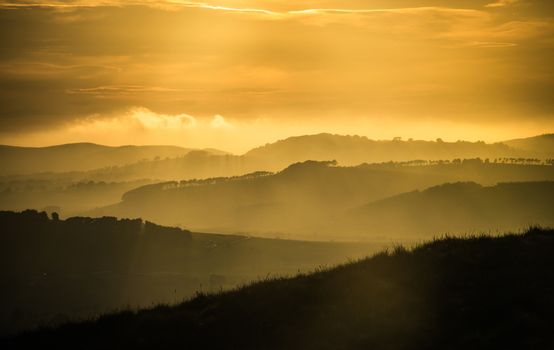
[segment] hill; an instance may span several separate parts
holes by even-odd
[[[198,151],[180,157],[142,162],[95,170],[82,175],[89,179],[99,181],[123,181],[146,178],[167,180],[235,176],[257,171],[280,171],[294,163],[310,160],[321,161],[336,160],[340,165],[350,166],[368,163],[411,161],[431,161],[478,158],[508,162],[532,160],[536,163],[554,156],[554,152],[550,152],[551,148],[542,149],[540,144],[532,149],[523,149],[501,143],[491,144],[461,141],[453,142],[409,140],[372,140],[365,137],[344,135],[319,134],[291,137],[253,149],[242,155],[222,154]]]
[[[167,180],[235,176],[257,171],[279,171],[294,163],[310,160],[320,161],[335,160],[341,165],[350,166],[365,163],[375,163],[393,161],[436,160],[445,160],[477,158],[493,160],[513,161],[532,160],[537,161],[554,158],[554,150],[551,136],[545,135],[502,143],[488,144],[481,141],[475,142],[459,141],[455,142],[410,140],[373,140],[359,136],[324,134],[291,137],[255,148],[242,155],[235,155],[212,149],[193,150],[170,146],[131,146],[111,147],[92,144],[73,144],[39,148],[0,146],[0,162],[6,165],[0,175],[24,174],[42,172],[80,172],[72,175],[77,180],[115,182],[120,182],[147,179]]]
[[[472,181],[487,185],[510,181],[554,181],[554,166],[543,165],[496,164],[473,160],[460,162],[415,166],[399,164],[377,164],[352,167],[340,167],[331,162],[317,162],[311,161],[293,164],[282,171],[274,174],[262,172],[236,178],[218,178],[193,181],[167,182],[140,187],[126,193],[120,203],[90,211],[87,215],[96,216],[111,215],[121,217],[141,217],[157,222],[170,225],[180,223],[196,231],[210,231],[231,233],[244,232],[259,235],[309,239],[354,239],[350,234],[356,231],[356,239],[376,239],[376,227],[364,223],[351,232],[344,228],[342,219],[350,209],[406,192],[423,189],[448,182]],[[388,231],[382,235],[386,241],[399,238],[387,235]],[[518,224],[525,225],[529,223],[526,219]],[[358,233],[364,230],[368,233],[364,236]],[[524,204],[526,199],[518,197]]]
[[[346,231],[383,236],[406,237],[420,236],[427,232],[460,233],[491,231],[498,232],[535,224],[554,226],[554,182],[524,182],[502,183],[492,186],[483,186],[473,182],[449,183],[429,188],[423,191],[413,191],[370,203],[352,210],[337,225]]]
[[[0,336],[46,324],[54,325],[65,321],[92,317],[117,309],[132,307],[146,307],[153,304],[174,302],[190,297],[197,291],[214,291],[229,288],[271,275],[286,275],[310,270],[322,265],[335,264],[367,255],[381,247],[369,244],[325,243],[253,238],[244,236],[197,233],[173,227],[164,227],[139,219],[131,219],[73,217],[65,220],[49,218],[45,212],[25,211],[20,213],[0,211],[0,277],[2,281],[0,292]]]
[[[96,181],[128,181],[136,179],[153,179],[166,180],[203,178],[223,176],[234,176],[257,170],[256,164],[249,164],[243,157],[222,152],[209,151],[205,150],[194,150],[178,157],[149,160],[91,170],[80,174],[80,177]]]
[[[0,162],[3,166],[0,175],[6,175],[25,174],[41,172],[56,172],[85,171],[105,167],[133,163],[142,160],[150,160],[157,157],[161,158],[182,156],[191,150],[174,146],[125,146],[113,147],[89,143],[76,143],[44,147],[21,147],[0,145]]]
[[[526,152],[501,144],[487,144],[483,142],[470,142],[462,141],[454,142],[434,141],[408,140],[374,140],[359,136],[325,134],[297,136],[285,139],[256,148],[246,153],[245,157],[251,161],[266,165],[259,165],[258,169],[278,169],[293,163],[308,160],[324,160],[335,159],[342,165],[357,165],[361,163],[372,163],[392,161],[404,161],[420,159],[427,160],[451,160],[457,158],[497,158],[521,156]]]
[[[154,182],[150,180],[140,180],[121,182],[88,181],[72,179],[71,175],[65,176],[56,176],[52,174],[45,174],[41,176],[37,175],[25,176],[0,177],[0,210],[12,210],[19,211],[31,208],[49,212],[56,211],[62,216],[66,217],[95,208],[112,204],[119,201],[124,193],[133,189]]]
[[[545,134],[540,136],[503,141],[502,143],[507,145],[511,147],[527,151],[534,152],[540,156],[545,157],[554,157],[554,134]]]
[[[218,294],[202,294],[187,302],[172,307],[162,306],[136,312],[128,311],[104,316],[96,320],[25,334],[5,341],[5,347],[54,346],[58,348],[172,348],[263,349],[504,349],[508,348],[541,349],[552,348],[554,328],[551,318],[554,308],[554,231],[533,229],[521,235],[459,239],[447,238],[421,245],[410,251],[400,248],[378,254],[369,259],[312,274],[255,283],[247,287]]]

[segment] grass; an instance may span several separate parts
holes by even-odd
[[[20,348],[34,346],[54,346],[58,348],[131,348],[300,349],[459,349],[553,348],[554,344],[554,242],[553,229],[530,228],[526,233],[505,235],[500,237],[478,236],[467,238],[445,237],[408,249],[399,246],[366,259],[291,278],[275,278],[257,282],[235,290],[211,294],[199,293],[195,298],[175,306],[160,306],[140,311],[124,311],[84,322],[68,324],[55,329],[43,329],[4,340],[3,348]]]

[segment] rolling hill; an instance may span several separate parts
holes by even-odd
[[[426,160],[449,160],[457,158],[496,158],[522,156],[525,152],[500,143],[496,144],[487,144],[483,142],[472,142],[460,141],[456,142],[432,141],[410,140],[371,140],[366,137],[328,134],[321,134],[292,137],[256,148],[246,153],[245,157],[252,161],[260,163],[259,169],[275,170],[296,162],[307,160],[326,160],[335,159],[342,165],[357,165],[363,163],[372,163],[394,161],[404,161],[421,159]]]
[[[495,159],[554,159],[554,151],[551,134],[500,143],[488,144],[480,141],[476,142],[459,141],[455,142],[410,140],[373,140],[359,136],[324,134],[291,137],[255,148],[242,155],[234,155],[212,149],[194,150],[171,146],[131,146],[111,147],[86,143],[61,145],[41,148],[0,146],[0,163],[5,164],[0,175],[9,175],[48,172],[80,172],[73,175],[77,180],[119,182],[147,179],[169,180],[203,178],[225,176],[235,176],[257,171],[279,171],[294,163],[310,160],[320,161],[335,160],[341,165],[350,166],[365,163],[375,163],[393,161],[436,160],[448,160],[468,158]]]
[[[478,237],[462,239],[446,238],[421,245],[411,250],[400,248],[378,254],[368,259],[327,270],[293,278],[282,278],[259,282],[240,289],[216,294],[201,294],[191,300],[175,306],[161,306],[139,311],[125,311],[104,316],[98,319],[25,334],[4,341],[4,348],[44,347],[92,349],[101,348],[149,348],[164,349],[187,348],[232,349],[503,349],[511,348],[545,349],[554,347],[554,325],[551,321],[554,305],[554,230],[531,229],[524,234],[495,237]]]
[[[365,137],[327,134],[317,134],[292,137],[252,149],[242,155],[220,154],[196,151],[181,157],[136,163],[107,169],[99,169],[83,174],[86,178],[99,181],[123,181],[146,178],[167,180],[235,176],[257,171],[280,171],[294,163],[310,160],[321,161],[336,160],[340,165],[349,166],[370,163],[408,161],[418,160],[429,161],[478,158],[491,160],[498,159],[542,159],[554,157],[553,147],[543,149],[538,146],[532,149],[522,149],[501,143],[491,144],[461,141],[456,142],[405,140],[372,140]]]
[[[398,233],[369,225],[363,220],[356,220],[345,227],[343,219],[350,209],[406,192],[423,189],[448,182],[472,181],[487,185],[493,185],[499,182],[526,181],[554,181],[554,167],[547,165],[493,164],[473,160],[457,163],[411,166],[396,164],[378,164],[353,167],[340,167],[331,162],[319,162],[311,161],[293,164],[279,173],[256,173],[242,177],[159,183],[138,188],[123,194],[122,202],[85,213],[94,216],[111,215],[121,217],[140,217],[168,225],[181,224],[193,230],[231,233],[244,232],[257,235],[321,240],[326,239],[376,239],[379,234],[386,242],[399,237],[387,233]],[[505,222],[523,225],[529,223],[525,217],[515,216],[513,221]],[[526,199],[519,194],[518,198],[524,206]],[[463,202],[466,197],[452,198]]]
[[[554,182],[524,182],[502,183],[492,186],[483,186],[473,182],[448,183],[423,190],[406,193],[370,203],[352,210],[336,226],[348,232],[399,237],[417,237],[428,232],[445,233],[469,233],[490,231],[497,232],[520,228],[535,224],[550,226],[554,226]]]
[[[514,148],[536,153],[540,157],[554,157],[554,134],[546,134],[533,137],[510,140],[501,142],[504,144]]]
[[[199,200],[199,208],[192,209],[190,213],[175,213],[180,206],[170,208],[166,217],[151,217],[166,224],[182,223],[198,229],[231,232],[243,231],[270,234],[282,234],[287,231],[303,231],[306,238],[314,234],[314,228],[310,221],[317,221],[317,215],[338,216],[347,205],[352,207],[404,192],[424,188],[446,182],[473,181],[486,185],[509,181],[554,180],[543,165],[552,163],[552,158],[545,158],[551,148],[551,135],[508,141],[504,144],[486,144],[482,142],[402,141],[374,141],[363,137],[320,134],[293,137],[260,147],[240,156],[211,149],[193,150],[169,146],[133,146],[111,147],[85,143],[36,148],[0,146],[0,160],[3,166],[0,172],[0,210],[23,210],[28,208],[51,211],[55,210],[67,217],[116,203],[127,192],[144,185],[179,179],[194,184],[193,180],[229,177],[235,178],[252,173],[264,173],[265,169],[287,173],[292,176],[274,176],[280,181],[268,181],[269,191],[262,191],[259,199],[242,199],[253,194],[235,194],[240,200],[230,208],[226,204],[228,190],[224,189],[222,205],[211,206],[220,214],[218,221],[206,226],[204,199]],[[353,163],[387,160],[387,163],[363,163],[367,175],[360,175],[361,171],[352,171],[350,175],[331,176],[323,175],[322,179],[315,181],[308,176],[297,176],[298,184],[291,184],[291,198],[286,198],[286,178],[293,182],[294,175],[303,173],[288,168],[291,161],[311,159],[334,159],[341,165]],[[282,227],[264,224],[277,215],[292,217],[279,220]],[[342,198],[350,195],[352,199],[341,199],[340,194],[326,195],[330,192],[346,191]],[[298,206],[306,196],[310,197],[307,209]],[[258,218],[256,223],[248,213],[250,209]],[[407,161],[391,163],[390,159],[411,159]],[[474,162],[489,163],[471,167],[470,159]],[[22,172],[32,172],[25,175],[4,175]],[[315,203],[318,196],[325,202],[321,204]],[[134,216],[138,212],[134,209],[127,214]],[[541,158],[533,157],[542,149]],[[186,223],[180,218],[184,215],[189,219]],[[193,190],[201,193],[208,187]],[[78,171],[62,172],[71,169],[82,169]],[[276,208],[275,214],[270,213],[272,207]],[[276,182],[278,190],[271,190]],[[352,188],[356,185],[362,190],[358,191]],[[316,212],[309,210],[315,205]],[[322,182],[324,178],[331,187]],[[296,203],[294,197],[301,197]],[[47,173],[35,171],[52,171]]]

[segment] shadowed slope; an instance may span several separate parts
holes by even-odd
[[[369,259],[330,270],[290,279],[280,279],[257,283],[242,289],[215,295],[201,295],[190,301],[174,307],[161,307],[138,312],[126,312],[102,317],[97,321],[68,325],[55,330],[46,330],[21,336],[8,342],[9,345],[54,345],[58,348],[179,348],[272,349],[464,349],[549,348],[554,345],[551,335],[554,329],[551,317],[554,310],[554,231],[533,229],[522,235],[460,239],[443,239],[420,246],[411,251],[398,248],[391,253],[381,253]]]
[[[367,244],[324,242],[308,242],[257,238],[243,236],[194,233],[176,228],[164,227],[137,219],[129,219],[72,217],[65,220],[49,219],[46,214],[28,210],[20,213],[0,211],[0,277],[2,281],[0,292],[0,336],[46,324],[54,325],[69,319],[73,320],[91,317],[124,307],[144,307],[163,302],[175,302],[191,296],[198,290],[215,290],[226,289],[269,275],[288,275],[310,270],[318,266],[338,263],[365,256],[383,247]]]

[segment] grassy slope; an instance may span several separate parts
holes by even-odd
[[[0,211],[0,282],[0,336],[23,330],[36,328],[39,324],[58,324],[63,321],[88,318],[126,307],[143,307],[190,298],[197,290],[212,291],[230,288],[269,275],[292,275],[300,271],[309,271],[321,265],[332,265],[371,254],[382,247],[371,244],[324,242],[307,242],[256,238],[252,237],[196,233],[144,223],[140,220],[128,220],[77,218],[57,221],[51,220],[45,214],[30,211],[18,213]]]
[[[162,307],[136,312],[126,312],[105,316],[96,321],[67,325],[59,329],[36,332],[12,339],[5,345],[20,346],[55,344],[59,347],[89,348],[164,348],[309,349],[403,349],[550,348],[554,345],[552,316],[554,305],[554,231],[533,229],[522,235],[510,235],[498,238],[482,237],[467,239],[442,239],[421,246],[411,251],[399,249],[327,271],[292,278],[260,282],[238,290],[214,295],[201,295],[190,301],[174,307]]]

